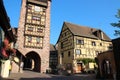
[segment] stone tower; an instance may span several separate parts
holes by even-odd
[[[49,59],[50,43],[50,14],[51,0],[22,0],[22,3],[20,16],[18,30],[18,34],[17,43],[19,52],[23,55],[24,55],[25,59],[23,62],[24,62],[24,68],[32,69],[32,70],[43,73],[44,72],[46,72],[46,69],[49,68]]]

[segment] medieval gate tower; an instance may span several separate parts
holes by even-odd
[[[18,37],[17,41],[19,53],[20,51],[25,57],[24,64],[24,68],[29,68],[35,71],[40,72],[42,73],[46,71],[47,68],[49,68],[49,59],[50,37],[50,8],[51,0],[22,0],[22,3],[20,17],[18,29]]]

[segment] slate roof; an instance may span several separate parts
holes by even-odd
[[[77,25],[72,23],[66,22],[64,22],[63,26],[67,26],[69,29],[73,34],[73,35],[86,37],[91,38],[104,40],[108,41],[112,41],[111,40],[102,30],[94,28],[89,28],[91,27]],[[102,38],[100,35],[98,36],[94,34],[97,32],[102,32],[103,33]]]

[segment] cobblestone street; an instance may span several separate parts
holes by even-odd
[[[10,79],[2,79],[5,80],[96,80],[95,77],[95,75],[93,74],[77,74],[69,76],[59,75],[47,74],[43,74],[29,71],[25,71],[24,73],[15,73],[10,75],[9,78]]]

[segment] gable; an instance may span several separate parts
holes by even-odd
[[[70,29],[64,24],[63,24],[59,37],[57,43],[62,39],[60,38],[67,36],[68,34],[72,35],[74,34],[70,31],[72,30],[68,30]]]

